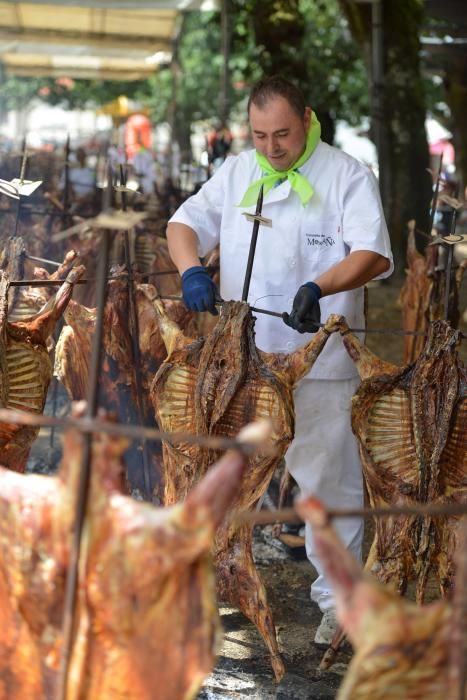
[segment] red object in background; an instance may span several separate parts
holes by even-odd
[[[455,153],[454,148],[452,144],[449,140],[443,139],[439,139],[429,145],[429,149],[430,155],[439,155],[443,154],[443,166],[454,164],[455,160]]]
[[[148,149],[152,147],[152,130],[151,123],[148,117],[142,114],[135,114],[128,118],[125,125],[125,146],[128,160],[131,160],[135,154],[142,146]]]

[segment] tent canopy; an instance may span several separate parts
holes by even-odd
[[[184,10],[199,9],[202,0],[107,0],[85,0],[79,3],[74,0],[40,2],[33,0],[27,2],[11,1],[0,2],[0,61],[3,65],[6,75],[27,76],[61,76],[65,74],[73,78],[89,78],[134,80],[147,78],[153,72],[159,63],[169,61],[173,44],[178,28],[180,15]]]

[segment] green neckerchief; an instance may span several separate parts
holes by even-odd
[[[288,179],[291,185],[292,189],[296,191],[304,207],[313,196],[314,190],[308,179],[297,171],[308,159],[316,148],[320,139],[321,131],[321,126],[314,112],[312,112],[312,117],[310,127],[307,134],[306,146],[305,150],[298,160],[286,171],[279,171],[274,169],[268,161],[265,156],[256,152],[256,159],[258,164],[265,175],[249,186],[238,206],[247,207],[256,204],[261,186],[264,185],[264,195],[280,180]]]

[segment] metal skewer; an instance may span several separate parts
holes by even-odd
[[[26,135],[23,138],[21,164],[20,168],[19,185],[23,184],[25,178],[28,155],[26,148]],[[14,237],[16,237],[18,233],[19,224],[21,216],[21,212],[22,200],[21,194],[19,193],[17,205],[16,217],[15,222]]]
[[[441,153],[440,158],[434,194],[433,193],[432,206],[430,212],[430,225],[428,233],[430,237],[433,226],[434,222],[434,218],[436,213],[441,177],[443,157],[443,153]]]
[[[449,245],[447,251],[447,256],[445,274],[445,288],[444,311],[444,320],[448,322],[449,312],[449,300],[451,288],[451,283],[454,253],[454,245]],[[454,235],[455,233],[457,213],[457,209],[453,207],[453,210],[450,231],[450,235]]]
[[[245,277],[241,300],[243,301],[247,301],[251,278],[258,233],[259,229],[259,220],[255,219],[253,226],[253,228]],[[255,216],[260,216],[262,211],[263,199],[263,187],[261,185],[256,206]]]
[[[60,667],[57,683],[56,700],[66,700],[69,677],[69,669],[75,629],[77,594],[82,537],[90,487],[92,452],[92,434],[87,434],[84,441],[75,515],[75,521],[66,580],[63,623],[63,641],[61,650]],[[104,229],[101,235],[102,245],[100,253],[96,291],[97,311],[95,331],[93,338],[89,375],[88,394],[86,413],[87,418],[92,421],[97,415],[99,392],[99,379],[102,351],[102,341],[104,321],[104,313],[107,290],[107,272],[109,261],[111,241],[111,231]],[[105,191],[104,209],[110,205],[110,193]]]
[[[130,317],[130,333],[134,365],[134,372],[136,388],[136,406],[139,424],[144,426],[145,420],[145,414],[143,404],[143,383],[141,375],[141,356],[139,344],[139,327],[133,275],[131,263],[129,232],[124,230],[123,235],[124,255],[125,263],[128,272],[127,277],[127,286]],[[148,443],[143,438],[141,455],[143,467],[144,496],[147,501],[152,501],[151,487],[150,468],[151,463]],[[127,209],[127,194],[126,190],[127,174],[124,170],[123,165],[120,164],[120,178],[122,207],[125,212]]]
[[[174,445],[187,443],[217,450],[237,449],[247,454],[258,448],[249,445],[234,438],[229,438],[218,436],[203,435],[181,432],[167,432],[154,428],[135,425],[107,422],[97,418],[93,419],[88,417],[76,418],[72,416],[58,417],[49,416],[21,411],[0,408],[0,421],[4,422],[45,428],[50,427],[63,429],[74,428],[86,434],[102,433],[124,437],[134,440],[163,441]]]
[[[330,519],[336,518],[357,517],[394,517],[406,515],[437,516],[456,516],[467,515],[467,504],[427,504],[422,503],[409,506],[392,506],[371,508],[347,509],[325,509]],[[266,511],[247,511],[234,514],[232,520],[236,526],[247,525],[263,525],[279,523],[300,523],[304,520],[298,515],[294,508],[286,508],[286,509]]]

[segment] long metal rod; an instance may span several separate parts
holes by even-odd
[[[37,216],[61,217],[62,218],[70,217],[70,213],[65,213],[64,211],[50,210],[37,209],[27,204],[22,204],[22,213]],[[0,210],[0,216],[10,213],[16,213],[16,208],[6,208]],[[84,219],[89,218],[95,218],[95,215],[81,215],[80,213],[79,217]]]
[[[349,328],[348,332],[363,333],[394,334],[401,336],[425,336],[427,332],[407,331],[400,329],[392,329],[356,328]],[[255,307],[251,306],[250,309],[253,312],[259,313],[276,317],[282,319],[283,313]],[[162,295],[157,298],[165,300],[183,301],[181,297],[174,295]],[[223,305],[226,301],[217,301],[216,305]],[[325,324],[321,323],[317,326],[324,328]],[[467,335],[461,332],[460,334],[464,339]]]
[[[71,416],[61,417],[55,417],[21,411],[16,411],[0,408],[0,422],[39,427],[53,427],[62,429],[73,428],[88,434],[101,432],[111,435],[126,437],[133,440],[145,439],[151,441],[164,441],[174,445],[185,443],[196,445],[217,450],[237,449],[248,454],[252,450],[248,445],[233,438],[228,438],[217,436],[205,436],[182,432],[167,432],[154,428],[125,424],[120,424],[103,421],[98,418],[92,419],[84,417],[77,420]]]
[[[394,517],[408,515],[433,516],[456,516],[467,515],[467,503],[463,504],[415,504],[411,506],[392,506],[371,508],[371,507],[356,509],[326,509],[326,513],[330,519],[350,517]],[[249,511],[233,514],[232,519],[236,526],[247,525],[265,525],[279,523],[300,523],[304,520],[298,515],[294,508],[286,508],[286,509],[266,511]]]
[[[77,498],[76,513],[66,584],[64,604],[63,631],[63,640],[56,696],[56,700],[66,700],[70,661],[71,657],[76,614],[76,598],[77,594],[82,535],[90,485],[93,434],[89,433],[85,435]],[[98,271],[98,282],[96,290],[97,314],[91,354],[86,415],[88,419],[93,420],[97,414],[99,391],[99,379],[101,363],[103,329],[104,325],[104,313],[107,290],[107,272],[110,254],[110,231],[104,230],[101,237],[102,243]]]
[[[439,165],[435,187],[432,200],[432,206],[430,212],[430,227],[428,233],[429,236],[431,236],[431,232],[433,227],[437,206],[442,169],[443,157],[443,153],[441,153],[440,158]]]
[[[70,145],[70,136],[68,133],[67,137],[65,149],[65,162],[64,179],[63,202],[63,208],[62,212],[65,217],[69,217],[70,203],[70,179],[69,175]]]
[[[444,320],[449,321],[449,301],[451,289],[452,276],[454,256],[454,245],[448,245],[447,256],[445,271],[445,287],[444,310]],[[453,209],[450,231],[451,235],[455,234],[457,214],[457,209]]]
[[[24,182],[26,171],[28,156],[26,148],[26,136],[24,136],[22,146],[22,156],[21,160],[19,180],[21,185]],[[15,222],[14,237],[18,236],[18,232],[21,215],[22,201],[22,196],[18,191],[18,197],[16,215]]]
[[[60,267],[62,263],[60,263],[46,259],[40,257],[34,256],[27,254],[25,254],[25,258],[26,258],[32,261],[39,262],[53,266],[58,267]]]
[[[426,335],[426,332],[420,331],[406,331],[402,329],[372,328],[349,328],[347,331],[357,333],[367,333],[386,334],[402,336],[417,336],[422,337]],[[60,286],[64,280],[14,280],[9,282],[9,285],[15,287],[24,287],[26,286],[37,287]],[[256,307],[250,307],[252,312],[268,315],[279,318],[283,316],[282,312],[276,312],[269,310]],[[173,274],[171,270],[162,272],[146,273],[137,273],[138,277],[141,282],[146,278],[152,276],[169,274]],[[183,301],[182,298],[176,295],[162,295],[157,297],[162,300]],[[106,277],[107,281],[127,279],[129,274],[125,272],[118,275]],[[83,278],[76,281],[75,284],[86,284],[90,282],[95,282],[98,278]],[[462,339],[467,337],[466,333],[460,332]],[[321,322],[318,326],[322,328],[326,325]],[[217,304],[221,305],[226,302],[220,300]]]
[[[218,450],[237,449],[247,454],[254,448],[234,438],[227,438],[219,436],[205,436],[179,432],[167,432],[142,426],[118,424],[87,416],[82,418],[66,417],[54,417],[7,409],[0,409],[0,421],[16,424],[45,427],[73,428],[86,434],[102,433],[134,439],[143,438],[154,441],[164,441],[174,445],[185,443],[201,446]],[[453,516],[467,514],[467,503],[462,504],[418,504],[410,506],[395,506],[353,509],[330,509],[326,511],[330,518],[351,517],[391,517],[403,515],[438,516],[446,515]],[[303,522],[293,507],[284,509],[254,512],[237,513],[234,517],[235,523],[239,525],[245,524],[260,525],[273,524],[279,522]]]
[[[260,223],[257,218],[254,222],[253,227],[248,259],[241,299],[246,302],[247,301],[251,279],[257,240]],[[256,206],[255,216],[260,216],[262,212],[264,186],[262,185],[260,189]]]
[[[139,328],[134,283],[134,278],[132,272],[130,249],[129,232],[123,231],[124,254],[125,262],[128,274],[127,277],[127,286],[130,316],[130,333],[133,355],[136,392],[136,406],[140,425],[145,425],[145,414],[143,404],[143,384],[141,374],[141,356],[139,344]],[[152,501],[150,470],[151,460],[150,462],[149,447],[147,441],[143,439],[142,442],[142,454],[141,452],[143,467],[144,496],[147,501]],[[127,175],[123,168],[120,164],[120,175],[121,185],[126,186]],[[126,192],[122,191],[122,207],[125,212],[127,209]]]
[[[465,700],[466,696],[465,692],[467,687],[467,631],[465,625],[467,618],[467,518],[463,523],[457,558],[456,567],[455,589],[453,600],[454,614],[458,616],[455,623],[458,627],[458,631],[451,653],[453,657],[454,666],[453,671],[458,673],[458,689],[457,700]]]
[[[39,287],[56,286],[60,286],[63,280],[48,280],[26,279],[20,280],[10,280],[9,286],[34,286]],[[136,273],[138,282],[145,280],[147,278],[177,274],[179,274],[178,270],[166,270],[147,273]],[[38,258],[27,255],[27,259],[35,260],[59,267],[64,263],[59,263],[45,259]],[[126,279],[129,273],[123,272],[116,275],[106,277],[107,281]],[[98,278],[83,278],[75,283],[78,284],[86,284],[92,282],[96,282]],[[210,272],[218,271],[218,266],[207,266],[206,270]],[[174,297],[172,298],[182,302],[182,297]],[[173,297],[161,297],[169,299]]]
[[[252,448],[236,439],[217,436],[205,436],[188,433],[168,432],[142,426],[127,425],[111,423],[87,416],[83,418],[64,417],[60,418],[7,409],[0,409],[0,421],[16,424],[44,427],[74,428],[86,434],[103,432],[111,435],[127,437],[132,439],[144,437],[148,439],[165,441],[174,445],[182,443],[192,444],[219,450],[235,448],[248,453]],[[463,504],[419,504],[411,506],[395,506],[353,509],[330,509],[326,511],[330,518],[345,517],[389,517],[414,514],[423,516],[462,515],[467,514],[467,503]],[[234,520],[237,525],[247,524],[258,525],[273,524],[279,522],[302,522],[294,508],[235,514]]]

